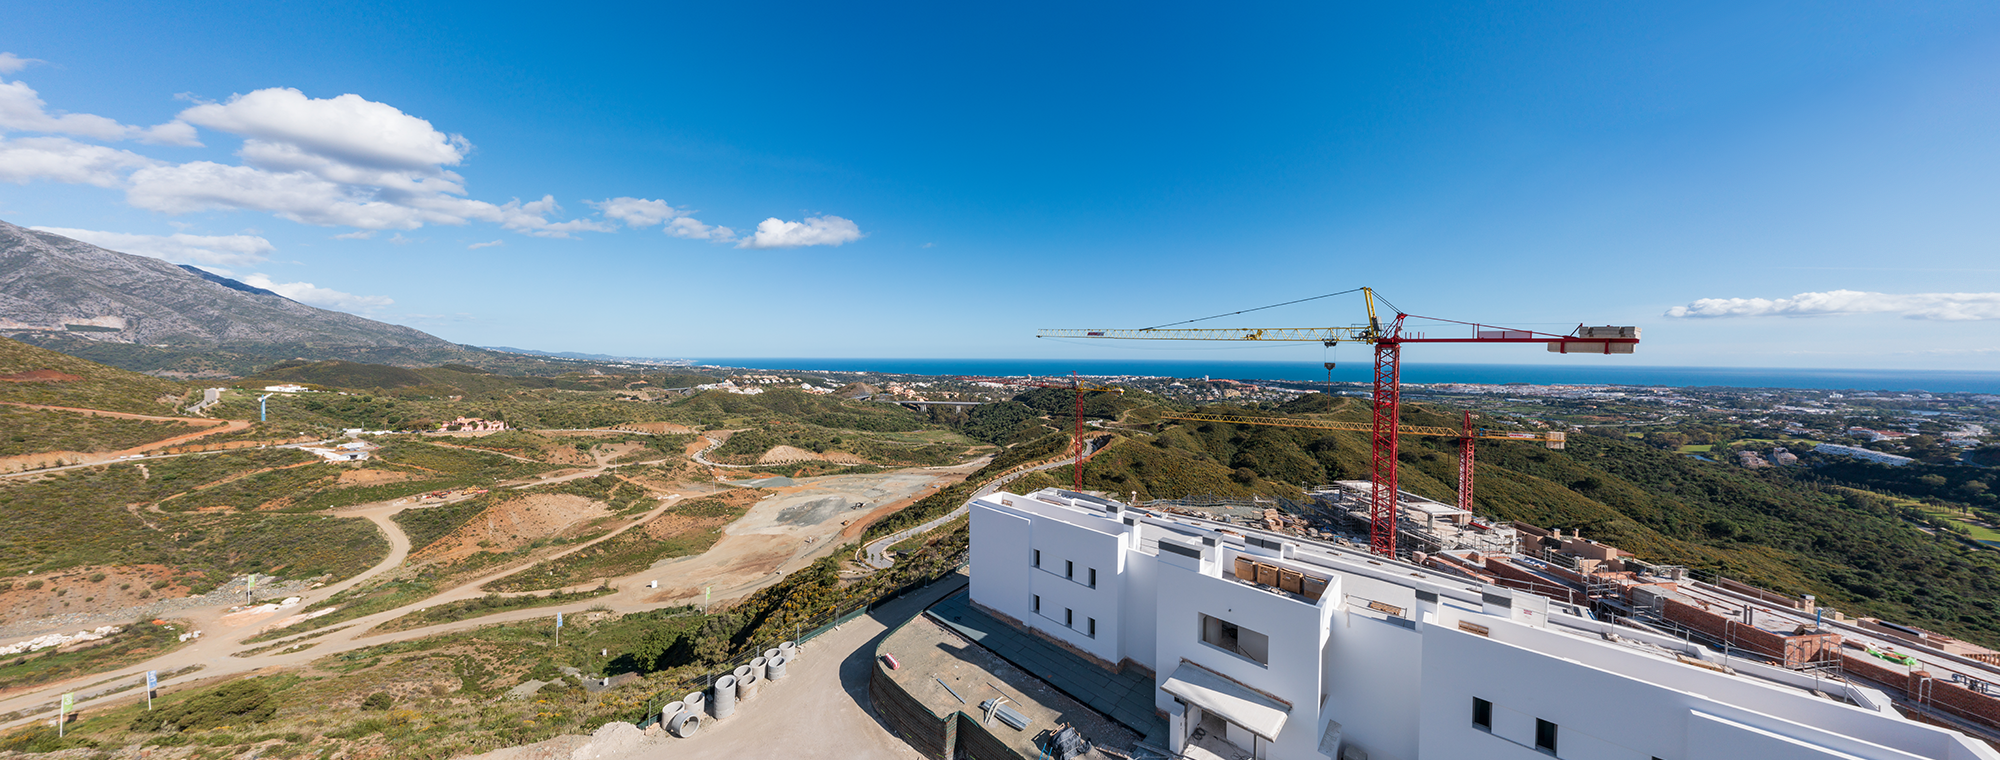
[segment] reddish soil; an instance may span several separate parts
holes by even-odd
[[[611,514],[602,503],[577,495],[540,494],[504,501],[487,509],[450,534],[411,556],[413,562],[453,562],[483,550],[508,551],[542,538],[570,535]]]
[[[0,585],[0,624],[8,624],[72,613],[102,613],[150,603],[159,599],[187,596],[189,589],[173,580],[173,571],[165,565],[145,565],[72,568],[52,573],[16,576]],[[98,571],[106,575],[100,582],[90,582],[90,576]],[[151,585],[163,579],[169,584],[155,591]],[[27,586],[37,581],[43,585],[32,590]],[[0,641],[6,645],[14,641]]]

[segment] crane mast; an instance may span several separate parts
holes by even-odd
[[[1360,288],[1368,317],[1366,324],[1334,327],[1256,328],[1044,329],[1036,337],[1100,339],[1319,342],[1330,347],[1343,340],[1366,342],[1375,348],[1370,433],[1371,452],[1370,535],[1371,550],[1380,556],[1396,556],[1396,524],[1399,490],[1397,464],[1400,437],[1400,353],[1405,343],[1544,343],[1552,353],[1631,354],[1640,339],[1640,329],[1632,326],[1578,326],[1566,335],[1408,314],[1382,299],[1372,288]],[[1404,333],[1403,324],[1410,317],[1446,325],[1447,334]],[[1471,469],[1468,438],[1461,452],[1461,478]],[[1385,321],[1377,306],[1379,300],[1393,315]],[[1469,498],[1461,488],[1461,502]]]
[[[1125,392],[1123,387],[1084,385],[1079,377],[1073,377],[1066,383],[1037,380],[1032,378],[968,377],[960,379],[970,382],[985,383],[1026,387],[1072,389],[1075,393],[1073,417],[1074,431],[1071,446],[1075,462],[1073,470],[1073,489],[1082,491],[1082,470],[1085,453],[1083,440],[1082,401],[1084,392],[1113,392],[1121,395]]]

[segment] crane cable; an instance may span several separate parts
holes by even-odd
[[[1355,288],[1349,290],[1259,307],[1206,317],[1159,325],[1142,329],[1152,330],[1204,321],[1302,303],[1352,293],[1361,292],[1363,288]]]

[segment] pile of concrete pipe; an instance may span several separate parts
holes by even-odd
[[[786,675],[786,666],[798,658],[800,650],[795,642],[787,641],[753,659],[749,663],[716,680],[710,690],[711,694],[696,692],[686,695],[683,700],[671,703],[662,709],[661,723],[670,733],[683,738],[691,736],[700,728],[704,713],[718,720],[726,718],[734,713],[738,705],[753,701],[764,682],[782,680]]]

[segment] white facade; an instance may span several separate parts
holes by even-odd
[[[1531,757],[1634,760],[1862,758],[2000,760],[1992,749],[1959,733],[1903,719],[1880,693],[1737,661],[1735,675],[1688,662],[1714,657],[1677,639],[1595,621],[1566,605],[1321,543],[1183,517],[1161,515],[1051,488],[1026,496],[998,492],[972,502],[972,600],[1111,666],[1134,664],[1155,672],[1155,707],[1169,719],[1171,751],[1184,751],[1196,726],[1263,759],[1315,760],[1330,757],[1400,760]],[[1237,578],[1237,558],[1292,574],[1288,590]],[[1326,582],[1317,600],[1296,582],[1300,575]],[[1813,687],[1843,698],[1814,696]]]

